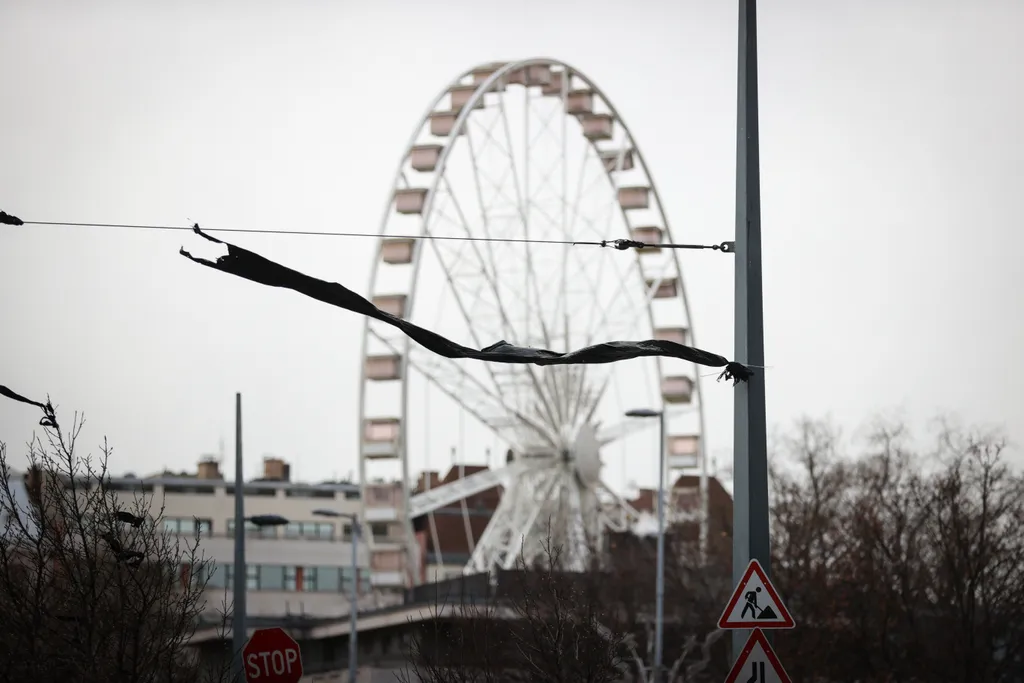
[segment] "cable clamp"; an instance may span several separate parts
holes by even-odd
[[[615,240],[603,240],[599,243],[601,247],[610,247],[619,250],[626,250],[630,248],[634,248],[641,249],[650,245],[636,240],[626,239],[617,239]]]

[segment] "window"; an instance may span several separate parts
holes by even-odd
[[[312,592],[317,590],[317,567],[303,567],[301,577],[302,579],[301,590],[307,592]]]
[[[338,593],[341,589],[341,581],[342,571],[339,567],[333,566],[320,566],[316,568],[316,592]]]
[[[205,486],[198,486],[176,485],[164,484],[164,494],[211,495],[215,493],[215,488],[209,485]]]
[[[197,532],[203,536],[209,536],[212,530],[212,520],[205,518],[199,518],[192,517],[188,518],[164,518],[162,521],[164,533],[194,536]]]
[[[260,527],[247,520],[245,527],[247,537],[260,538],[277,538],[277,526],[266,526]],[[227,519],[227,532],[229,536],[233,536],[235,531],[234,519]]]
[[[388,527],[387,523],[379,522],[369,524],[372,535],[376,538],[387,538],[388,534]]]
[[[284,590],[289,591],[294,591],[298,589],[297,567],[291,566],[286,566],[284,569]]]
[[[376,504],[393,504],[394,500],[394,488],[390,486],[376,486],[369,489],[369,502]]]
[[[215,564],[212,562],[206,567],[208,577],[207,588],[224,588],[229,586],[226,569],[230,568],[230,564]]]
[[[272,591],[291,590],[286,582],[285,573],[286,567],[279,565],[269,565],[265,564],[260,566],[259,582],[261,591]]]
[[[286,525],[285,530],[285,538],[304,538],[326,540],[333,540],[334,524],[329,522],[293,522]]]
[[[308,488],[305,487],[301,488],[292,488],[286,489],[285,493],[286,497],[309,498],[330,499],[334,499],[335,495],[334,490],[330,489]]]
[[[269,564],[265,565],[248,565],[247,570],[247,591],[272,591],[334,593],[343,593],[347,595],[352,590],[353,578],[351,567],[327,566],[304,566]],[[233,564],[224,564],[215,566],[212,571],[207,567],[209,578],[208,587],[233,590]],[[370,590],[369,570],[361,568],[358,573],[359,592],[364,593]],[[193,578],[198,578],[197,573],[193,568]],[[184,571],[185,564],[180,569]]]
[[[360,492],[357,490],[350,490],[345,492],[344,496],[346,500],[357,500],[360,496]]]
[[[318,580],[319,576],[317,567],[306,567],[286,566],[284,569],[284,590],[290,591],[314,592],[318,590]]]
[[[246,586],[247,590],[260,590],[260,565],[246,565]],[[226,585],[233,588],[234,572],[234,565],[224,565]]]

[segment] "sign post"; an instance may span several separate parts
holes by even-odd
[[[243,649],[244,670],[246,683],[298,683],[303,674],[300,649],[298,643],[280,627],[256,630]]]

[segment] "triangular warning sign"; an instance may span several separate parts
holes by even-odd
[[[753,558],[744,573],[718,622],[719,629],[749,629],[753,628],[772,629],[790,629],[795,627],[795,622],[775,590],[758,561]]]
[[[778,658],[760,629],[754,629],[751,634],[726,679],[726,683],[793,683],[782,666]]]

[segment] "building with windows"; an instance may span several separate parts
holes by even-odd
[[[245,515],[278,515],[289,520],[285,525],[260,528],[246,522],[247,612],[254,617],[290,615],[318,618],[340,617],[348,613],[350,593],[354,580],[370,605],[369,559],[364,543],[357,549],[358,575],[352,572],[352,531],[350,519],[317,517],[313,510],[326,509],[345,514],[359,513],[359,485],[347,482],[300,483],[291,481],[289,465],[279,458],[265,458],[263,476],[245,483]],[[110,486],[124,497],[142,495],[152,501],[151,513],[165,532],[191,538],[200,533],[200,551],[211,562],[208,568],[209,610],[217,610],[230,603],[234,571],[234,481],[225,481],[216,460],[204,457],[195,472],[166,472],[142,478],[128,475],[111,479]],[[386,524],[375,524],[374,534],[385,538],[389,531]],[[182,567],[183,577],[191,571],[191,567]]]

